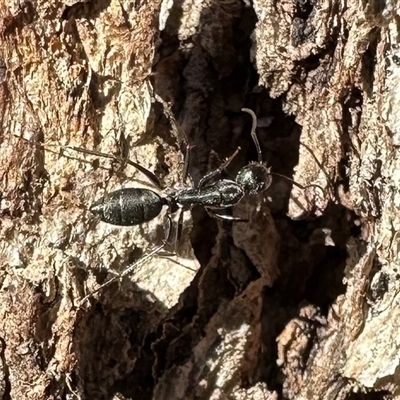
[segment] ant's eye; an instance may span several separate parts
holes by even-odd
[[[258,163],[252,163],[242,168],[239,172],[236,177],[236,183],[241,186],[245,193],[251,195],[255,195],[265,190],[271,185],[272,179],[269,169],[265,165]]]

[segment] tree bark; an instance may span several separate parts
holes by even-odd
[[[107,1],[67,2],[39,0],[1,3],[0,104],[1,111],[0,296],[0,394],[3,399],[311,399],[397,399],[399,391],[398,372],[400,360],[398,259],[400,110],[398,96],[400,80],[399,36],[400,6],[394,2],[355,1],[215,1]],[[164,194],[194,185],[240,146],[240,151],[224,174],[231,178],[245,165],[258,159],[250,134],[251,120],[242,107],[253,109],[258,119],[257,131],[264,161],[273,172],[291,178],[295,183],[276,175],[270,188],[258,196],[248,196],[226,213],[242,218],[243,222],[221,222],[210,217],[201,206],[185,213],[182,237],[165,248],[177,255],[145,257],[166,238],[165,214],[143,225],[125,228],[102,224],[89,211],[89,205],[107,193],[122,187],[147,187]],[[159,178],[163,190],[154,187],[134,166],[91,154],[88,149],[140,163]],[[103,283],[132,266],[132,272],[104,288]],[[189,178],[184,177],[185,154],[189,155]],[[178,214],[172,213],[174,236]]]

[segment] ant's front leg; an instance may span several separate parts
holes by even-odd
[[[223,172],[237,155],[241,149],[239,146],[234,153],[218,168],[213,171],[210,172],[203,177],[199,182],[197,186],[199,188],[200,188],[204,187],[206,182],[211,180],[212,179]]]

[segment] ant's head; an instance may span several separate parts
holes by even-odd
[[[238,173],[236,177],[236,183],[243,189],[245,193],[251,195],[255,195],[265,190],[270,186],[272,182],[272,178],[270,173],[270,169],[261,163],[255,162],[248,165],[242,168]]]

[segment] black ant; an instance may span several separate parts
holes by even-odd
[[[289,180],[303,190],[309,187],[319,188],[323,192],[320,186],[312,184],[305,187],[282,175],[274,173],[263,163],[261,150],[256,133],[257,117],[253,111],[242,107],[242,111],[249,113],[252,118],[251,136],[256,147],[258,158],[257,162],[252,162],[240,169],[234,180],[217,178],[224,171],[239,152],[239,148],[218,168],[204,176],[195,187],[179,189],[163,196],[150,189],[140,188],[125,188],[117,190],[108,194],[91,205],[89,210],[103,222],[123,226],[131,226],[138,225],[152,220],[160,214],[164,206],[168,207],[167,218],[169,222],[163,243],[153,249],[135,263],[116,276],[108,280],[93,292],[81,301],[85,300],[90,296],[104,287],[128,274],[135,268],[161,251],[170,240],[171,228],[171,214],[180,211],[175,242],[179,240],[183,219],[183,213],[198,205],[203,206],[210,216],[219,219],[240,222],[244,222],[248,220],[218,213],[213,210],[229,208],[239,203],[246,194],[252,196],[260,194],[272,184],[272,174]],[[145,173],[155,185],[159,187],[158,181],[155,175],[141,166],[141,172]],[[176,130],[177,124],[173,117],[168,105],[161,99],[157,98],[163,105]],[[189,155],[187,150],[183,175],[186,176]],[[183,133],[183,139],[187,140]]]
[[[262,162],[260,146],[255,132],[257,120],[254,112],[243,107],[242,111],[249,113],[253,119],[251,135],[256,146],[258,154],[258,162],[251,163],[240,170],[236,176],[235,180],[222,179],[214,180],[214,178],[223,172],[238,153],[239,148],[217,169],[204,176],[196,187],[184,188],[171,193],[164,197],[149,189],[139,188],[125,188],[110,193],[91,205],[89,210],[103,222],[123,226],[134,226],[150,221],[160,214],[163,206],[168,206],[172,212],[179,210],[186,211],[197,205],[204,206],[210,215],[217,218],[236,221],[243,221],[241,219],[226,215],[217,214],[213,210],[231,207],[239,203],[245,195],[256,195],[268,188],[272,181],[270,170]]]
[[[164,206],[168,207],[166,216],[168,223],[165,232],[165,238],[163,242],[122,272],[107,281],[87,296],[83,298],[82,302],[95,293],[111,283],[124,277],[141,264],[163,250],[166,245],[170,240],[171,232],[171,215],[179,211],[178,224],[176,232],[175,245],[179,240],[183,222],[183,213],[198,205],[203,206],[211,216],[219,219],[240,222],[245,222],[246,220],[228,215],[218,214],[215,210],[229,208],[239,203],[245,195],[258,195],[271,185],[273,172],[263,163],[261,150],[256,133],[257,117],[252,110],[243,107],[242,111],[249,113],[252,118],[251,136],[256,147],[258,158],[257,162],[252,162],[240,169],[234,180],[224,179],[219,177],[240,151],[240,147],[218,168],[204,176],[196,186],[186,187],[161,195],[150,189],[140,188],[124,188],[109,193],[91,205],[89,210],[102,221],[111,224],[122,226],[132,226],[139,225],[152,220],[160,214]],[[63,147],[89,154],[113,159],[120,163],[127,163],[133,166],[148,177],[155,187],[160,188],[160,182],[154,174],[139,164],[129,160],[124,160],[112,155],[96,151],[68,146]],[[171,121],[174,129],[179,129],[168,104],[157,96],[157,100],[163,104],[166,115]],[[189,155],[189,150],[187,150],[183,176],[186,177]],[[183,138],[187,143],[187,139],[183,132],[178,132]],[[301,185],[297,185],[304,189]]]
[[[140,188],[124,188],[111,192],[91,205],[89,210],[103,222],[121,226],[134,226],[150,221],[160,214],[164,206],[168,206],[167,218],[169,222],[163,243],[153,249],[135,263],[116,276],[107,281],[83,299],[82,302],[99,290],[128,274],[135,268],[161,251],[170,240],[171,232],[171,214],[180,211],[179,215],[176,241],[178,242],[182,228],[183,212],[187,211],[197,205],[203,206],[211,216],[220,219],[240,222],[245,220],[228,215],[217,214],[214,210],[229,208],[239,203],[245,195],[256,195],[267,189],[272,181],[270,169],[262,161],[262,155],[256,132],[257,119],[255,113],[249,109],[243,107],[242,111],[249,113],[252,117],[252,124],[251,135],[256,147],[258,155],[258,161],[249,164],[241,169],[234,180],[216,178],[224,171],[239,152],[239,148],[217,169],[204,176],[195,187],[179,189],[163,196],[150,189]],[[155,185],[159,187],[156,177],[149,171],[144,171],[140,170],[145,173]],[[184,169],[187,168],[187,155]]]

